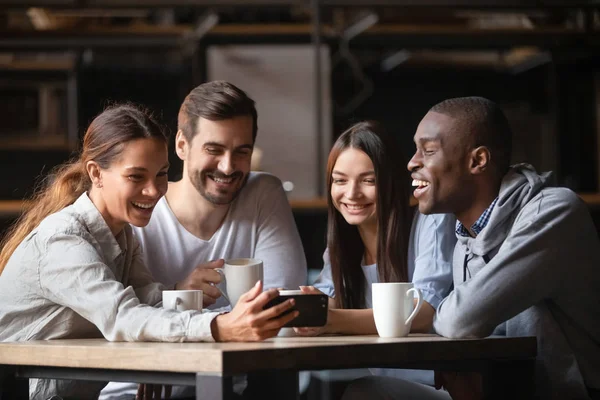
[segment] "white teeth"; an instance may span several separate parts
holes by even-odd
[[[412,186],[423,187],[429,186],[430,184],[429,182],[421,180],[413,180],[412,182]]]
[[[360,210],[365,208],[365,205],[357,205],[345,204],[346,207],[351,210]]]
[[[228,178],[224,179],[222,178],[218,178],[211,176],[211,179],[218,183],[231,183],[233,180],[233,178]]]
[[[149,209],[153,207],[154,207],[155,203],[143,204],[145,203],[132,202],[132,204],[133,204],[137,207],[145,209]]]

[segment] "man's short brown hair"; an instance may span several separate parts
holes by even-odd
[[[253,120],[253,142],[255,141],[257,133],[257,112],[255,107],[255,103],[245,92],[229,82],[223,81],[210,81],[202,84],[193,89],[185,98],[180,108],[178,116],[178,127],[189,142],[195,136],[199,117],[213,121],[217,121],[229,119],[239,116],[251,116]]]

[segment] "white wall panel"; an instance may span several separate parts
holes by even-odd
[[[314,71],[315,50],[311,45],[242,45],[222,46],[209,46],[207,53],[208,79],[229,81],[244,90],[256,101],[258,114],[258,135],[256,144],[263,152],[260,169],[274,174],[284,181],[292,182],[295,188],[288,194],[291,199],[310,199],[319,195],[318,181],[324,182],[326,159],[330,148],[332,135],[330,81],[330,60],[328,47],[321,47],[322,73],[322,136],[320,143],[317,142]],[[322,164],[318,165],[317,146],[321,146]]]

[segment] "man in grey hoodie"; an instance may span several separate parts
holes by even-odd
[[[600,388],[600,241],[586,206],[571,190],[554,186],[550,173],[539,175],[530,165],[521,164],[510,167],[511,131],[507,119],[496,104],[484,98],[469,97],[446,100],[434,106],[421,121],[414,138],[417,150],[407,166],[412,173],[414,192],[421,213],[454,213],[457,218],[457,243],[453,259],[454,289],[439,305],[434,320],[434,329],[441,335],[454,338],[478,338],[490,335],[521,336],[536,336],[538,345],[536,369],[536,398],[551,399],[580,399],[599,398]],[[452,385],[466,383],[448,381],[449,376],[439,375],[452,395]],[[395,398],[387,381],[386,398]],[[365,386],[357,387],[364,392]]]

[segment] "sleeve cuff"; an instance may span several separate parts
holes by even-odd
[[[333,298],[335,297],[335,292],[333,286],[326,284],[319,283],[315,283],[313,286],[328,296],[328,297]]]
[[[191,319],[190,324],[188,329],[186,341],[195,342],[199,341],[208,342],[215,342],[214,338],[211,331],[211,326],[213,319],[225,312],[204,312],[201,314],[197,314]]]
[[[435,291],[427,289],[422,288],[418,288],[421,292],[423,300],[427,301],[436,311],[442,299],[438,296],[436,295]]]

